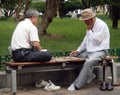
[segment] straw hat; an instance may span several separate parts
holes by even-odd
[[[96,13],[91,10],[93,9],[86,9],[82,11],[81,15],[80,20],[87,20],[92,18],[96,16]]]

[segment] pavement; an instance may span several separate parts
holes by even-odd
[[[99,86],[98,83],[94,82],[91,83],[86,85],[81,89],[76,91],[69,91],[67,90],[67,86],[63,87],[61,87],[61,89],[57,91],[50,92],[46,91],[42,88],[28,87],[17,88],[19,89],[18,90],[16,94],[17,95],[120,95],[120,86],[114,86],[114,90],[110,91],[101,91],[99,88],[100,84]],[[10,93],[9,89],[5,88],[1,89],[0,90],[0,95],[11,95],[11,91]]]

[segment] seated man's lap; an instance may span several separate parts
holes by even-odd
[[[48,61],[52,58],[52,54],[50,52],[46,51],[40,51],[29,49],[21,49],[13,52],[13,57],[14,61],[21,62],[43,62]]]

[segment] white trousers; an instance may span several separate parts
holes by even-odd
[[[95,76],[93,72],[93,69],[95,65],[100,64],[100,60],[101,62],[103,58],[105,58],[106,55],[107,57],[108,51],[106,50],[104,51],[95,52],[91,53],[87,52],[86,51],[79,55],[77,56],[80,57],[85,57],[86,59],[86,60],[78,76],[73,83],[76,87],[80,89],[82,87],[86,84],[88,80],[90,80],[94,79]]]

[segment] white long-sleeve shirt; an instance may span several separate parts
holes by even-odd
[[[79,47],[78,47],[77,51],[82,52],[83,50],[87,50],[87,52],[94,52],[104,50],[109,49],[110,41],[110,35],[109,30],[107,24],[100,19],[98,18],[96,18],[94,25],[91,31],[90,29],[89,32],[87,29],[86,34],[83,40],[83,41]]]

